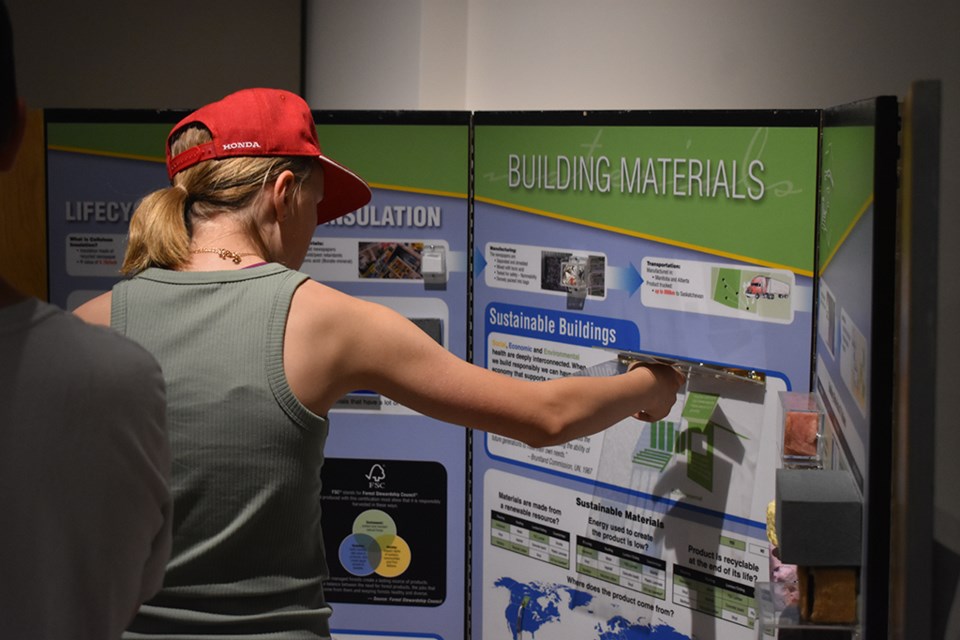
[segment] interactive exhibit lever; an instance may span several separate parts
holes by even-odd
[[[680,358],[637,352],[618,350],[617,355],[618,362],[625,368],[636,362],[648,364],[658,364],[670,366],[678,370],[689,378],[699,376],[727,380],[740,381],[765,387],[766,379],[765,373],[749,369],[725,366]]]

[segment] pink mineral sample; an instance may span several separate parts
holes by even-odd
[[[816,412],[800,411],[788,411],[786,414],[784,432],[784,455],[816,457],[817,453],[817,441],[819,425],[819,416]]]

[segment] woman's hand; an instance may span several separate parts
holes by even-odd
[[[686,376],[673,367],[667,365],[636,362],[631,364],[626,375],[646,376],[648,389],[639,402],[643,408],[634,413],[633,417],[646,422],[654,422],[665,418],[670,412],[677,399],[677,394],[686,380]]]

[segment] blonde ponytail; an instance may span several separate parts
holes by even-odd
[[[189,250],[190,238],[185,219],[189,193],[180,185],[157,190],[143,198],[136,208],[131,220],[125,258],[121,270],[124,275],[133,275],[151,267],[176,269],[189,260]]]

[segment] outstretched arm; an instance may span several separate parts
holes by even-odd
[[[654,421],[668,415],[684,377],[668,366],[637,367],[623,375],[604,377],[569,377],[539,382],[516,379],[466,362],[444,349],[407,319],[388,308],[347,296],[309,280],[297,291],[288,320],[285,365],[294,393],[312,409],[324,414],[342,394],[358,389],[371,389],[417,411],[437,419],[517,439],[535,447],[553,445],[599,432],[628,416]]]

